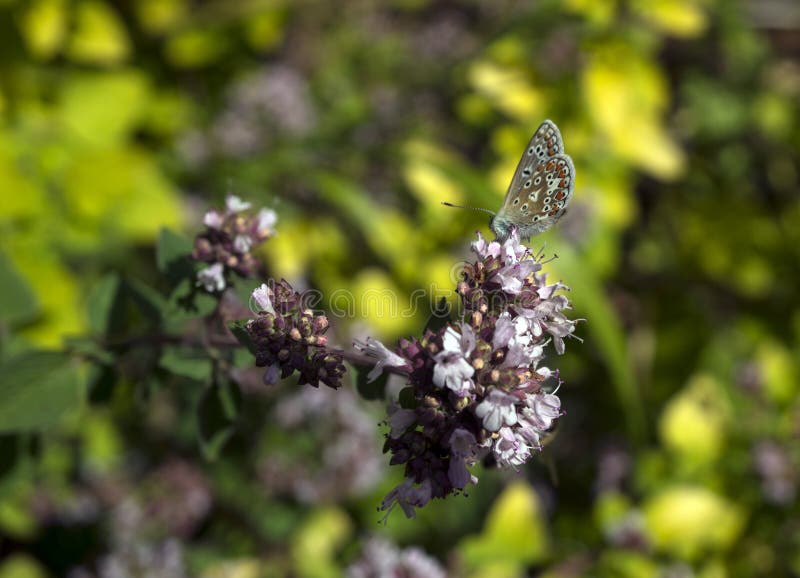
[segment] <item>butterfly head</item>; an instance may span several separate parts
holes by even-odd
[[[489,222],[489,226],[494,234],[497,241],[502,243],[506,241],[513,231],[514,227],[510,220],[502,215],[497,214],[492,216]]]

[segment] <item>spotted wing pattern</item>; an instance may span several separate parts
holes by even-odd
[[[551,121],[545,120],[533,135],[518,165],[501,208],[497,216],[518,228],[521,238],[526,238],[550,228],[563,214],[573,194],[575,170],[571,158],[564,153],[563,141],[556,125]]]

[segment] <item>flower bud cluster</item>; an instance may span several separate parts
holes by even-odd
[[[275,234],[274,226],[277,220],[276,214],[273,210],[264,208],[254,215],[244,214],[253,206],[234,195],[229,195],[226,199],[226,208],[224,212],[213,210],[207,212],[204,217],[205,231],[196,237],[192,254],[193,258],[209,265],[198,273],[197,284],[210,292],[220,292],[227,287],[227,276],[231,271],[242,278],[253,278],[261,272],[262,266],[259,260],[251,253],[252,249]]]
[[[540,258],[533,256],[514,233],[503,243],[486,241],[479,235],[472,248],[478,258],[464,267],[457,289],[463,304],[463,320],[435,331],[427,330],[421,339],[401,340],[395,352],[372,338],[354,346],[377,360],[376,369],[389,368],[408,377],[408,387],[401,392],[399,404],[393,402],[389,408],[389,434],[384,448],[392,454],[391,464],[404,464],[406,480],[386,496],[380,509],[387,510],[399,504],[409,518],[430,500],[464,491],[467,485],[478,481],[468,468],[487,455],[500,467],[518,468],[542,447],[542,439],[562,413],[558,396],[544,391],[543,382],[552,376],[558,379],[557,372],[540,365],[550,342],[558,353],[564,352],[564,338],[572,334],[576,324],[562,313],[571,306],[567,298],[555,292],[567,288],[559,282],[548,286]]]
[[[279,378],[286,378],[295,371],[299,372],[299,384],[308,384],[318,387],[321,382],[332,388],[339,388],[345,370],[341,354],[328,349],[326,333],[329,323],[325,314],[316,314],[311,309],[304,307],[302,295],[295,291],[288,282],[283,280],[271,286],[264,284],[252,292],[252,300],[258,315],[246,323],[246,329],[255,347],[256,366],[268,368],[264,375],[264,382],[269,385],[276,383]]]

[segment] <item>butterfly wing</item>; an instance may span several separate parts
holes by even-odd
[[[571,158],[565,154],[561,135],[556,125],[551,121],[545,120],[534,133],[518,165],[497,217],[498,222],[505,222],[516,227],[523,239],[544,231],[553,225],[564,213],[573,193],[575,171]]]

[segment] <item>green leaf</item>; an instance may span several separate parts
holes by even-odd
[[[404,387],[399,393],[398,397],[398,401],[402,409],[415,409],[417,406],[417,402],[414,391],[413,387]]]
[[[0,322],[13,323],[21,323],[32,319],[37,315],[39,308],[34,294],[26,282],[16,271],[6,256],[0,253]]]
[[[156,259],[158,269],[168,277],[173,285],[182,280],[188,278],[194,279],[195,273],[195,267],[190,257],[193,247],[192,241],[186,237],[166,228],[162,228],[159,233],[157,244]]]
[[[136,70],[125,70],[110,72],[91,72],[74,74],[64,86],[58,111],[59,119],[68,130],[78,138],[80,146],[103,148],[113,146],[127,138],[139,123],[148,102],[149,95],[148,80],[145,74]]]
[[[116,64],[127,59],[131,51],[131,42],[124,23],[115,10],[105,3],[98,0],[84,0],[76,5],[74,17],[75,24],[68,48],[68,53],[71,58],[76,61],[89,64],[110,65]],[[123,106],[120,102],[111,101],[117,106],[102,105],[105,108],[119,108]]]
[[[22,436],[11,434],[2,434],[0,437],[0,480],[7,474],[13,471],[17,464],[21,454],[20,449]]]
[[[192,320],[210,315],[216,308],[218,304],[218,298],[203,291],[199,290],[191,279],[184,279],[175,288],[169,298],[169,303],[166,312],[167,321],[171,324]]]
[[[224,446],[235,432],[235,422],[241,406],[241,393],[236,385],[230,381],[221,385],[215,384],[207,388],[203,393],[199,401],[197,409],[198,436],[203,454],[210,461],[216,460]]]
[[[229,328],[231,332],[241,344],[247,348],[251,354],[255,355],[256,351],[256,348],[246,328],[248,320],[239,320],[228,323]]]
[[[127,298],[131,300],[136,307],[145,317],[154,321],[159,321],[168,306],[167,300],[155,289],[135,279],[127,279],[125,282],[125,294]]]
[[[112,367],[100,365],[96,365],[91,368],[87,381],[88,387],[88,398],[90,403],[94,405],[103,405],[109,403],[112,399],[114,393],[114,389],[117,384],[118,378],[116,371]]]
[[[99,281],[92,289],[89,294],[88,301],[88,308],[89,326],[94,333],[103,335],[108,332],[113,310],[119,294],[120,284],[120,279],[116,273],[111,273]]]
[[[0,432],[11,432],[40,430],[57,424],[63,415],[69,411],[80,407],[83,401],[83,386],[74,363],[68,356],[57,352],[29,351],[4,361],[0,366]]]
[[[356,366],[355,371],[356,387],[361,397],[367,400],[385,400],[386,385],[388,380],[388,373],[384,373],[370,383],[367,376],[373,367]]]
[[[172,347],[167,349],[160,359],[159,365],[174,374],[192,379],[200,382],[204,382],[208,381],[212,370],[211,361],[208,357],[199,357],[195,354],[193,357],[191,352]]]
[[[446,297],[442,297],[432,310],[432,314],[427,321],[425,326],[425,330],[429,330],[435,333],[445,326],[446,326],[450,319],[451,308],[447,301]]]
[[[113,355],[108,351],[99,345],[96,341],[91,338],[80,336],[75,337],[68,337],[64,338],[65,348],[71,354],[79,357],[83,357],[102,364],[109,365],[113,363],[114,359]]]
[[[480,535],[465,537],[459,545],[458,549],[467,568],[478,570],[472,575],[486,575],[479,570],[496,567],[499,563],[505,568],[505,572],[499,575],[514,575],[525,567],[545,560],[550,552],[550,545],[541,504],[537,494],[530,486],[523,482],[511,483],[496,501],[487,516],[484,528]]]
[[[39,561],[28,555],[23,553],[12,553],[0,565],[0,578],[47,578],[48,574],[46,570]]]

